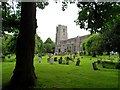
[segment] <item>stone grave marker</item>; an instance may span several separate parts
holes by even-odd
[[[94,61],[92,64],[94,70],[98,70],[97,65],[96,61],[95,63]]]
[[[80,62],[80,58],[77,58],[76,65],[77,66],[79,66]]]

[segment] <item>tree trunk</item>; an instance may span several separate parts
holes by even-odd
[[[35,41],[36,25],[36,3],[34,2],[22,2],[21,13],[20,30],[20,31],[19,35],[17,39],[16,56],[16,65],[14,70],[13,75],[10,82],[10,88],[17,90],[23,90],[19,88],[27,88],[35,85],[36,77],[35,75],[33,62],[34,56]]]

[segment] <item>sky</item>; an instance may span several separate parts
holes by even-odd
[[[89,32],[85,30],[78,28],[80,27],[75,25],[77,24],[73,21],[77,19],[78,15],[78,10],[79,10],[76,5],[77,4],[72,4],[68,5],[68,8],[64,11],[62,11],[62,5],[61,3],[57,3],[57,5],[53,0],[49,0],[49,5],[45,7],[46,8],[42,10],[37,8],[37,10],[36,15],[38,28],[37,29],[37,33],[41,38],[44,42],[49,36],[55,43],[56,30],[56,26],[58,26],[58,24],[64,25],[67,26],[68,38],[72,38],[74,37],[81,36],[89,34]]]

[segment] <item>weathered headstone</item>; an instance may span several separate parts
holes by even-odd
[[[93,62],[92,65],[94,70],[98,70],[96,62]]]
[[[62,57],[60,57],[59,62],[59,64],[62,64]]]
[[[70,54],[70,60],[72,60],[72,54]]]
[[[42,57],[39,53],[38,58],[38,62],[41,63],[42,59]]]
[[[57,61],[57,57],[54,57],[54,61]]]
[[[76,66],[79,66],[80,62],[80,58],[77,58]]]
[[[54,62],[54,61],[51,57],[50,59],[50,64],[53,64]]]
[[[75,55],[73,55],[73,59],[75,59]]]
[[[69,57],[67,57],[66,59],[66,63],[68,66],[69,62]]]

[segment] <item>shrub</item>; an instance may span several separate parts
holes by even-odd
[[[103,61],[102,64],[104,63],[105,68],[111,69],[115,69],[116,63],[108,61]]]
[[[116,67],[116,69],[120,69],[120,64],[117,64]]]

